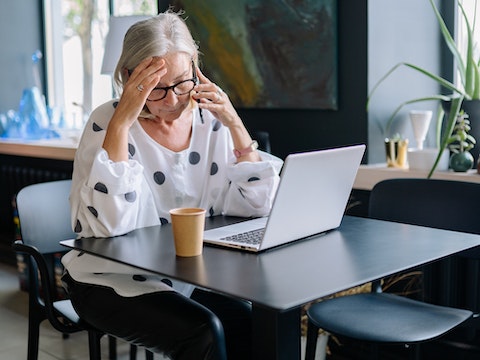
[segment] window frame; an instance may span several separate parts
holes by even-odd
[[[65,77],[66,69],[63,57],[64,35],[64,28],[62,12],[62,0],[42,0],[42,7],[43,52],[42,70],[44,75],[43,88],[47,104],[51,108],[60,108],[64,113],[64,117],[66,121],[66,127],[75,129],[82,128],[87,116],[85,109],[82,108],[82,104],[74,103],[67,105],[66,100]],[[104,38],[108,32],[108,20],[109,16],[126,15],[132,15],[129,13],[121,13],[120,7],[123,2],[120,0],[97,0],[97,2],[103,1],[100,5],[102,9],[106,9],[106,30]],[[94,101],[98,95],[94,93],[98,90],[98,82],[94,79],[98,76],[108,78],[108,84],[111,85],[111,76],[107,75],[101,75],[99,69],[97,75],[95,63],[93,66],[93,80],[92,98],[94,98],[91,111],[99,104]],[[169,5],[169,1],[156,0],[151,3],[157,5],[157,11],[154,7],[153,12],[166,10]],[[112,93],[110,85],[108,92],[98,98],[102,99],[111,98]],[[78,107],[78,112],[71,112],[71,114],[67,114],[67,109],[72,109],[72,105]],[[132,4],[136,4],[135,0],[130,0]]]

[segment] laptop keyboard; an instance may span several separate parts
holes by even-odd
[[[260,228],[262,229],[258,229],[225,237],[221,239],[226,241],[244,244],[253,245],[258,245],[262,239],[264,234],[265,228]]]

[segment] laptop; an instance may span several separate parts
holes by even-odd
[[[357,172],[359,166],[365,150],[365,145],[356,145],[337,148],[288,155],[283,165],[279,186],[269,216],[257,218],[205,231],[204,236],[204,243],[218,246],[234,248],[254,252],[258,252],[332,230],[340,226]]]

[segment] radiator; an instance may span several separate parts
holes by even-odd
[[[46,169],[30,167],[31,166],[21,166],[10,164],[2,164],[0,167],[0,176],[2,179],[2,191],[6,191],[11,195],[15,194],[22,188],[31,184],[72,178],[71,177],[71,170]]]
[[[5,254],[5,251],[9,251],[11,242],[15,240],[16,234],[16,227],[14,221],[14,199],[19,190],[28,185],[43,182],[67,179],[71,178],[73,163],[69,161],[20,157],[0,154],[0,255],[6,255],[11,258],[11,254]]]

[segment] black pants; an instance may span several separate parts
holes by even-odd
[[[158,292],[132,297],[124,297],[107,287],[76,282],[66,273],[62,279],[73,304],[82,319],[101,330],[131,343],[147,348],[153,352],[165,354],[173,359],[184,360],[207,359],[211,360],[224,359],[237,359],[247,360],[251,358],[251,306],[247,302],[235,300],[215,293],[195,289],[190,299],[175,292]]]

